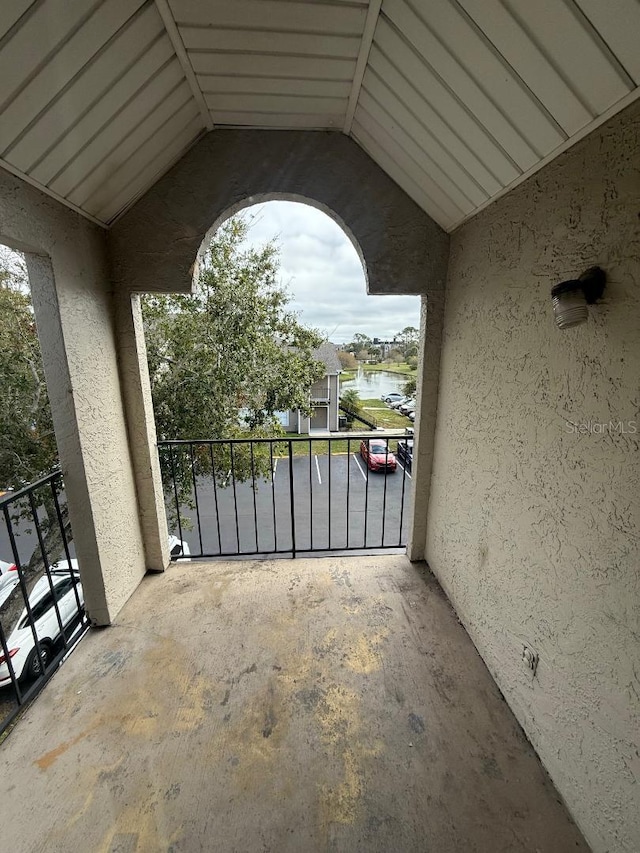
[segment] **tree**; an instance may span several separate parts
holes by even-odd
[[[157,432],[160,439],[221,438],[253,438],[282,435],[277,412],[295,409],[310,413],[309,389],[314,381],[324,375],[324,366],[313,358],[313,351],[323,341],[315,331],[301,324],[295,314],[288,310],[289,295],[278,282],[279,265],[278,250],[274,242],[249,251],[242,247],[250,226],[240,217],[231,218],[218,230],[208,249],[193,296],[146,296],[142,305]],[[246,445],[236,445],[233,453],[236,480],[269,471],[268,458]],[[208,450],[196,458],[196,473],[213,473],[222,479],[229,471],[229,445],[216,446],[213,464]],[[176,451],[171,461],[177,475],[180,504],[190,505],[192,478],[190,458]],[[168,469],[165,464],[163,472],[168,486]]]
[[[316,332],[301,324],[295,314],[287,310],[289,296],[277,281],[279,267],[277,247],[272,242],[259,249],[244,250],[242,246],[250,228],[242,217],[234,217],[221,226],[210,244],[194,294],[189,296],[146,296],[143,301],[143,314],[157,431],[160,438],[227,438],[265,433],[271,435],[280,428],[275,412],[293,409],[309,410],[309,390],[312,383],[324,374],[324,367],[313,358],[313,351],[323,341]]]
[[[358,391],[355,389],[348,389],[341,394],[340,401],[343,407],[349,427],[351,428],[354,419],[353,415],[359,413],[361,408],[361,403]]]
[[[403,393],[408,397],[414,397],[417,391],[417,383],[416,378],[412,378],[405,383],[402,388]]]
[[[5,255],[0,261],[0,380],[3,404],[0,408],[0,487],[20,488],[54,469],[57,463],[57,452],[39,342],[28,288],[26,271],[22,261],[18,258],[11,266]]]
[[[346,370],[352,370],[358,368],[358,362],[356,358],[352,352],[344,350],[338,350],[337,354],[341,364],[342,368]]]
[[[417,348],[419,341],[419,330],[412,326],[406,326],[401,332],[397,333],[396,338],[400,345],[399,347],[405,359],[408,357],[417,355]]]
[[[0,486],[18,489],[54,471],[57,467],[57,449],[39,342],[29,292],[26,268],[22,257],[5,249],[0,254],[0,380],[3,404],[0,408]],[[57,562],[64,552],[63,532],[70,541],[71,531],[66,504],[56,507],[51,486],[45,485],[34,494],[45,552],[50,565]],[[37,546],[26,564],[22,564],[25,587],[28,594],[44,572],[45,565],[41,549]],[[34,523],[31,503],[27,498],[10,503],[11,523],[20,522],[20,528],[26,533]],[[25,604],[22,595],[10,595],[0,607],[0,617],[5,630],[17,620]],[[59,508],[62,530],[56,513]]]
[[[362,333],[355,333],[353,340],[347,347],[348,350],[357,354],[358,352],[363,350],[368,352],[370,345],[371,347],[372,341],[370,337]]]

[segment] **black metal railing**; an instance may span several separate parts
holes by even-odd
[[[325,552],[402,548],[406,543],[412,475],[395,455],[397,443],[406,441],[405,434],[368,434],[348,437],[162,441],[158,445],[170,525],[189,546],[190,556],[218,557]],[[367,460],[361,450],[361,442],[386,442],[387,450],[380,458]]]
[[[5,494],[0,500],[0,590],[0,736],[7,730],[24,704],[40,690],[68,652],[88,628],[77,562],[74,555],[62,475],[59,470],[22,489]]]

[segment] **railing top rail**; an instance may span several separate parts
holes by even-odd
[[[218,444],[259,443],[303,442],[316,441],[340,441],[366,439],[377,437],[384,439],[404,439],[412,436],[404,431],[385,431],[377,430],[344,433],[321,435],[286,435],[279,437],[258,437],[215,439],[189,439],[161,440],[156,443],[158,447],[201,444],[206,445]]]
[[[63,475],[59,468],[49,474],[17,490],[8,492],[4,496],[0,497],[0,509],[5,505],[17,499],[27,496],[32,492],[50,482],[54,479]]]

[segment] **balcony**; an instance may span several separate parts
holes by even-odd
[[[422,564],[412,564],[402,555],[240,562],[176,563],[164,574],[147,576],[108,630],[91,630],[24,716],[3,747],[2,801],[11,805],[10,818],[3,822],[3,848],[14,852],[38,850],[183,851],[419,851],[588,851],[546,774],[433,576]]]

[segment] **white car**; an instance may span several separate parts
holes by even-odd
[[[12,626],[5,628],[6,643],[15,675],[20,681],[36,678],[52,659],[62,636],[62,627],[67,633],[67,639],[82,619],[84,601],[82,587],[80,583],[77,560],[57,562],[50,570],[51,582],[46,574],[37,581],[29,595],[29,604],[40,649],[40,658],[38,655],[28,612],[25,606]],[[0,687],[10,683],[11,677],[4,651],[0,646]],[[17,577],[6,596],[0,588],[0,597],[4,601],[12,594],[22,596],[22,588],[16,588],[18,582]]]
[[[15,563],[11,563],[1,560],[0,561],[0,577],[6,574],[11,571],[15,571],[16,569]]]
[[[172,558],[180,556],[190,556],[190,549],[186,541],[181,540],[174,535],[170,535],[168,539],[170,553]]]

